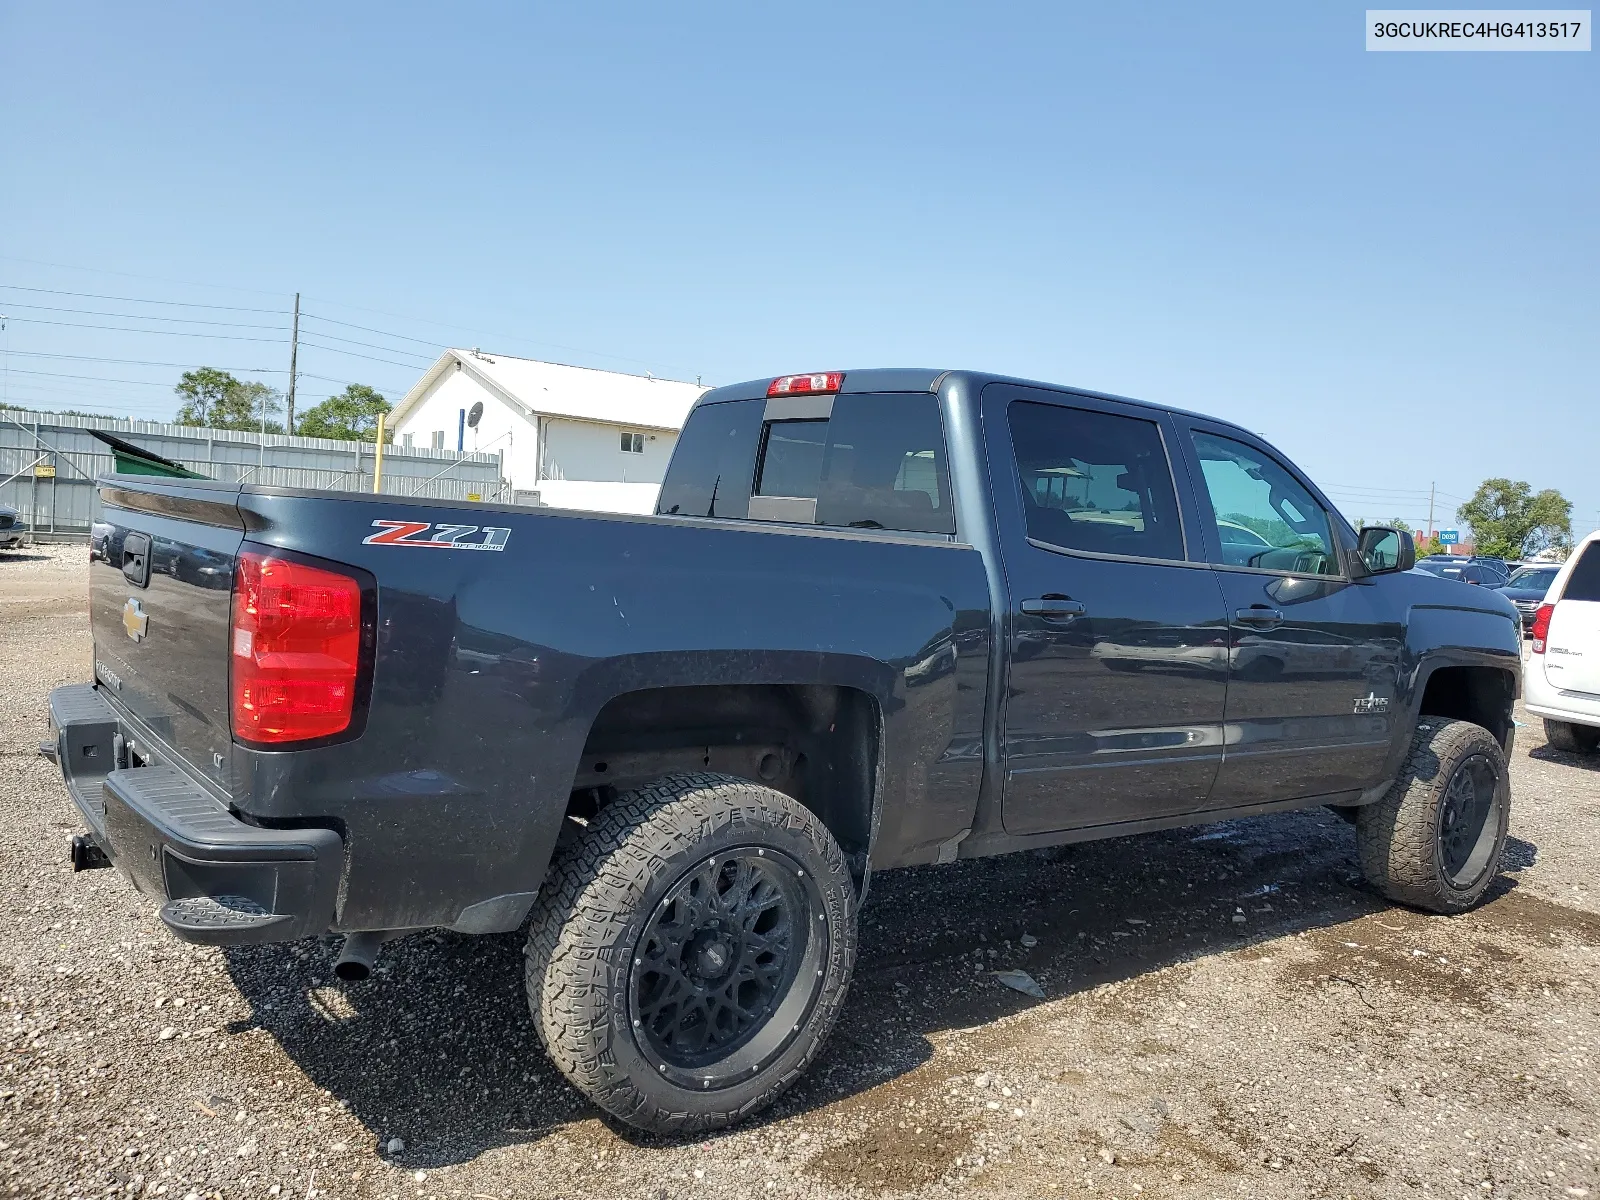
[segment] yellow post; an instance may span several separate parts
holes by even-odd
[[[379,493],[381,489],[386,413],[379,413],[377,420],[374,480],[373,493]]]

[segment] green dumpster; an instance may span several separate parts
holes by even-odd
[[[204,479],[209,477],[193,471],[174,461],[134,445],[122,439],[99,430],[92,429],[87,432],[111,448],[116,473],[174,478]]]

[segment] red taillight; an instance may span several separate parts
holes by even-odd
[[[771,382],[767,390],[767,397],[836,393],[841,389],[844,376],[843,372],[825,372],[778,377]]]
[[[234,573],[231,642],[232,727],[235,738],[252,743],[283,743],[326,737],[345,731],[353,718],[361,643],[361,598],[359,582],[351,576],[254,551],[240,553]]]
[[[1541,654],[1545,652],[1547,636],[1555,604],[1543,603],[1537,609],[1531,629],[1532,645],[1532,652]]]

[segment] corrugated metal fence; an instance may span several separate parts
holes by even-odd
[[[0,409],[0,502],[19,509],[19,522],[42,534],[87,532],[98,502],[93,479],[114,469],[109,448],[88,432],[99,428],[213,479],[289,487],[372,492],[375,449],[373,444],[199,428],[153,422],[75,416]],[[498,455],[388,445],[384,451],[382,487],[383,494],[508,503],[513,497]]]

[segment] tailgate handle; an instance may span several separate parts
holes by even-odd
[[[148,587],[150,572],[150,552],[151,540],[149,535],[140,533],[127,533],[123,539],[121,569],[126,580],[134,586],[143,588]]]
[[[1070,620],[1087,612],[1084,604],[1066,597],[1053,595],[1034,599],[1023,600],[1019,607],[1023,614],[1051,619]]]

